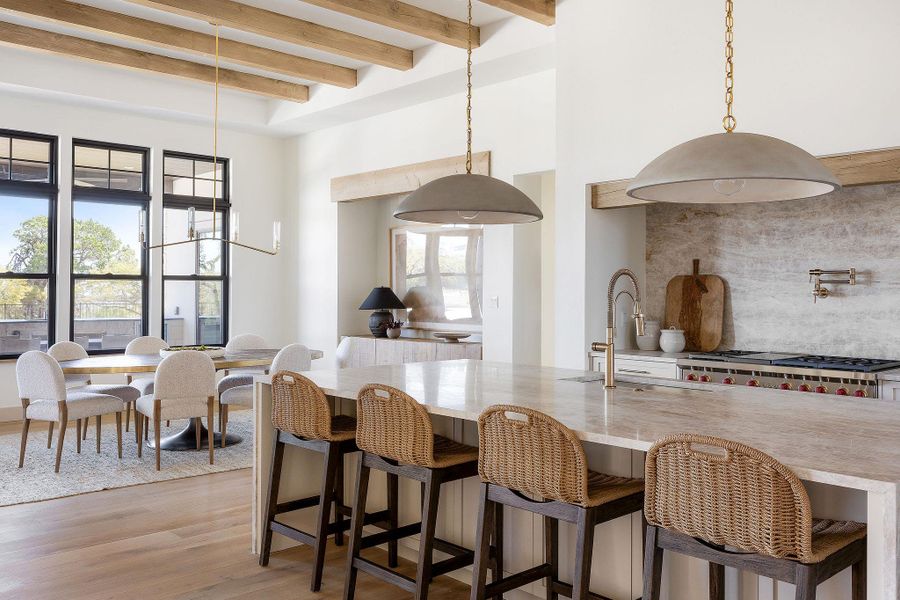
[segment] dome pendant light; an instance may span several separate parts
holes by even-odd
[[[489,176],[472,174],[472,122],[471,118],[472,102],[472,0],[468,1],[467,90],[467,105],[466,109],[467,133],[466,173],[446,176],[427,183],[411,193],[400,202],[393,216],[401,220],[439,224],[514,224],[538,221],[543,218],[542,212],[528,196],[510,184]]]
[[[727,112],[723,120],[724,133],[709,135],[691,140],[666,151],[646,166],[632,181],[626,191],[627,195],[640,200],[685,203],[738,203],[776,201],[814,197],[841,189],[841,183],[819,160],[800,148],[777,138],[751,133],[735,133],[736,120],[732,112],[734,79],[733,72],[733,0],[726,0],[726,61],[725,94]]]

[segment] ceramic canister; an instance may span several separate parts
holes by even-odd
[[[686,341],[684,331],[671,327],[672,328],[662,330],[659,341],[662,351],[666,353],[676,353],[681,352],[685,349]]]
[[[640,350],[647,351],[654,351],[659,349],[660,325],[658,321],[645,321],[645,334],[642,336],[636,336],[637,345]]]

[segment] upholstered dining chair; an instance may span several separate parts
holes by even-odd
[[[130,341],[125,348],[125,355],[151,355],[158,356],[160,351],[169,348],[169,344],[161,338],[153,336],[140,336]],[[139,396],[147,395],[153,393],[154,378],[152,374],[144,373],[137,373],[135,374],[126,374],[126,380],[128,384],[138,390]],[[125,426],[127,432],[129,429],[131,403],[126,403],[126,421]],[[135,421],[139,416],[135,411]]]
[[[196,418],[197,437],[196,442],[197,449],[201,448],[200,431],[200,418],[207,416],[209,455],[210,465],[214,460],[213,423],[214,406],[216,391],[216,379],[214,363],[210,357],[204,353],[191,350],[185,350],[169,355],[160,362],[156,372],[153,393],[137,398],[135,411],[153,421],[156,456],[156,471],[160,470],[160,420]],[[139,417],[136,421],[138,444],[138,457],[142,456],[141,430],[145,421]]]
[[[66,385],[69,389],[75,389],[80,392],[109,395],[120,398],[128,406],[140,396],[139,392],[130,386],[119,384],[91,384],[91,375],[74,374],[64,376]],[[88,354],[82,345],[69,341],[61,341],[50,347],[47,353],[58,362],[86,358]],[[85,421],[81,434],[81,439],[86,439],[87,433],[87,421]],[[52,439],[53,421],[50,421],[50,436]],[[98,438],[101,433],[97,432]]]
[[[269,348],[268,342],[261,336],[254,334],[240,334],[231,338],[227,343],[225,347],[226,352],[231,353],[246,350],[256,350]],[[259,367],[243,367],[223,371],[226,377],[231,374],[245,374],[249,373],[256,374],[263,374],[267,372],[267,369]]]
[[[253,374],[240,374],[226,376],[218,383],[221,447],[225,447],[229,411],[233,407],[252,408],[253,402]],[[301,344],[291,344],[281,349],[273,360],[270,371],[273,374],[283,371],[299,372],[308,371],[311,367],[311,353],[308,347]]]
[[[50,421],[51,425],[48,449],[52,441],[52,424],[59,423],[59,428],[54,472],[59,472],[66,429],[69,421],[74,419],[76,423],[77,450],[80,454],[82,419],[85,424],[90,417],[97,417],[97,452],[100,453],[101,415],[116,413],[118,457],[122,458],[122,442],[121,419],[124,402],[119,398],[111,395],[77,389],[67,390],[64,375],[58,362],[48,354],[38,351],[29,351],[20,356],[16,364],[16,375],[18,390],[23,409],[23,425],[18,468],[23,467],[29,427],[32,420]]]

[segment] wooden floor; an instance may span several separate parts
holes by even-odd
[[[105,491],[31,504],[0,508],[0,599],[70,599],[153,598],[227,599],[252,598],[303,600],[330,600],[342,597],[346,547],[330,546],[322,592],[315,594],[309,592],[309,549],[304,547],[273,554],[268,568],[259,567],[248,551],[251,489],[250,469]],[[405,598],[407,593],[359,573],[357,599]],[[469,587],[443,576],[432,586],[433,600],[467,599]],[[404,564],[407,574],[415,575],[411,563]]]

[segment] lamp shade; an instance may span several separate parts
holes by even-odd
[[[405,309],[406,308],[402,301],[396,295],[390,287],[375,287],[360,306],[360,310]]]
[[[814,197],[841,189],[841,183],[819,160],[800,148],[777,138],[757,134],[732,132],[709,135],[691,140],[666,151],[647,165],[632,181],[626,190],[627,196],[648,201],[688,203],[738,203],[776,201]]]
[[[537,221],[543,218],[542,212],[528,196],[508,183],[485,175],[469,174],[455,174],[429,182],[408,195],[400,203],[394,213],[394,218],[424,223],[447,224],[517,224]]]

